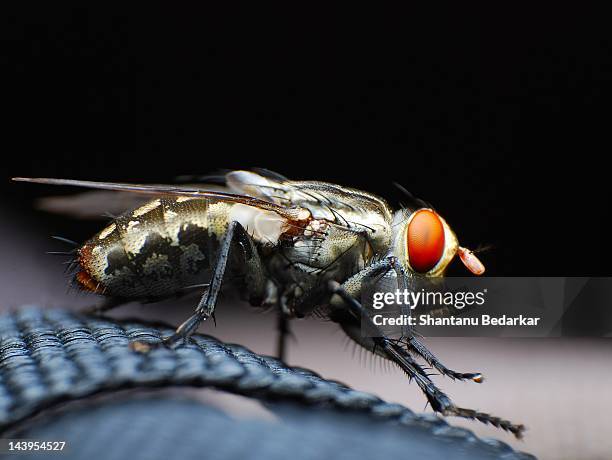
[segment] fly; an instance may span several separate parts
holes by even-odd
[[[364,337],[361,333],[361,320],[372,330],[378,330],[364,308],[366,287],[377,279],[389,276],[401,291],[416,277],[442,277],[451,260],[457,255],[471,273],[481,275],[486,269],[473,252],[459,245],[458,239],[442,216],[422,201],[413,199],[409,206],[395,211],[381,198],[366,192],[319,181],[292,181],[269,171],[231,171],[222,177],[225,188],[219,191],[196,186],[148,185],[41,178],[13,178],[17,181],[84,187],[141,194],[151,200],[114,220],[77,250],[75,282],[83,289],[113,299],[106,308],[114,307],[125,301],[159,299],[179,294],[189,287],[200,286],[203,292],[194,312],[164,343],[170,347],[188,339],[202,322],[212,318],[223,281],[229,274],[238,279],[238,288],[253,306],[275,307],[279,315],[278,357],[283,359],[289,319],[320,312],[340,326],[349,337],[365,348],[395,363],[420,387],[434,411],[443,414],[475,419],[509,431],[519,438],[525,427],[491,415],[456,406],[434,383],[424,367],[416,361],[418,357],[442,374],[458,380],[484,381],[481,373],[460,373],[448,368],[428,350],[412,329],[407,329],[399,340],[381,334],[377,337]]]

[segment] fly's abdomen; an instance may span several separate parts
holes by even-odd
[[[217,252],[220,240],[228,225],[228,212],[230,205],[223,203],[211,203],[206,200],[183,197],[157,199],[117,219],[83,245],[79,251],[80,270],[75,279],[84,289],[111,296],[131,298],[152,298],[169,296],[180,292],[187,286],[206,282]]]

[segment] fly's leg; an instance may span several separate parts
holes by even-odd
[[[278,288],[274,281],[268,278],[265,282],[265,286],[264,291],[265,295],[260,306],[272,308],[277,312],[277,321],[276,326],[277,330],[276,349],[276,355],[278,359],[284,362],[286,357],[287,345],[287,339],[292,335],[289,327],[290,313],[287,307],[285,298],[280,295]]]
[[[453,379],[464,380],[471,380],[477,383],[481,383],[485,380],[481,373],[460,373],[450,369],[440,362],[438,358],[431,352],[415,337],[409,337],[406,342],[409,348],[424,359],[428,363],[441,373]]]
[[[182,340],[187,340],[196,330],[202,321],[204,321],[213,316],[216,304],[222,285],[232,247],[238,242],[244,254],[244,259],[249,260],[257,256],[254,252],[254,246],[249,236],[240,223],[233,221],[229,225],[219,250],[216,262],[209,285],[202,296],[195,310],[194,314],[190,317],[178,327],[174,334],[164,339],[165,344],[171,346]]]
[[[339,323],[349,336],[368,349],[389,359],[398,365],[410,378],[414,380],[426,396],[433,410],[447,416],[451,415],[477,420],[485,424],[489,424],[513,433],[517,438],[521,437],[524,430],[524,426],[484,413],[469,409],[457,407],[447,395],[437,388],[426,372],[401,345],[398,341],[387,338],[374,323],[358,300],[345,289],[348,281],[342,285],[332,280],[328,286],[331,292],[339,297],[348,308],[351,316],[348,315],[332,318]],[[368,327],[375,333],[373,337],[362,337],[359,321],[368,321]]]
[[[395,257],[388,257],[372,264],[353,276],[343,283],[343,287],[347,293],[354,297],[359,297],[364,283],[371,279],[384,274],[393,268],[396,263],[399,263]],[[323,302],[329,300],[330,291],[328,286],[323,283],[307,291],[304,295],[300,297],[298,303],[291,305],[291,315],[301,318],[311,314],[314,309]],[[331,305],[335,307],[333,300]]]
[[[277,358],[284,362],[286,358],[287,342],[287,338],[291,333],[289,327],[289,320],[285,314],[281,311],[278,315],[277,328]]]
[[[357,297],[361,294],[363,285],[375,277],[391,270],[396,272],[397,288],[401,291],[410,288],[409,277],[400,263],[395,257],[389,257],[380,261],[376,264],[363,270],[349,279],[352,297]],[[409,349],[422,358],[442,374],[454,379],[461,380],[471,380],[477,383],[482,383],[484,379],[481,373],[460,373],[448,368],[415,337],[410,326],[402,326],[402,339],[400,339]],[[406,306],[402,306],[402,312],[409,315],[411,312],[410,308]]]

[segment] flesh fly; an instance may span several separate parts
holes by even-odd
[[[274,307],[279,313],[279,358],[283,358],[288,320],[318,312],[337,324],[358,344],[398,365],[421,389],[435,412],[479,420],[521,436],[524,427],[491,415],[456,406],[434,383],[416,357],[452,379],[483,382],[481,373],[460,373],[448,368],[430,352],[412,330],[407,329],[399,340],[381,334],[377,337],[363,337],[360,322],[366,321],[371,329],[377,330],[364,307],[365,286],[376,278],[390,276],[399,289],[405,289],[413,278],[440,278],[456,255],[471,273],[479,276],[486,270],[474,253],[460,245],[456,236],[442,216],[420,200],[412,199],[408,206],[395,211],[381,198],[367,192],[319,181],[292,181],[269,171],[232,171],[222,176],[223,190],[212,190],[203,186],[147,185],[41,178],[14,178],[18,181],[81,187],[149,195],[149,201],[115,219],[76,251],[77,272],[74,279],[82,289],[112,298],[108,308],[130,300],[151,300],[174,296],[190,286],[201,286],[203,292],[192,316],[179,326],[174,334],[164,339],[166,346],[178,345],[196,331],[201,322],[213,317],[222,284],[231,274],[241,293],[255,306]]]

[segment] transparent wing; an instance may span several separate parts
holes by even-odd
[[[201,188],[160,184],[153,185],[87,181],[66,179],[46,178],[35,178],[15,177],[12,181],[56,185],[73,186],[101,190],[107,190],[119,192],[128,192],[148,196],[180,196],[238,203],[276,213],[284,218],[294,221],[300,221],[305,220],[310,216],[310,212],[304,208],[297,206],[284,206],[255,197],[213,190],[206,190]]]
[[[35,207],[40,210],[51,213],[67,216],[78,219],[95,220],[101,220],[116,217],[145,204],[153,198],[149,195],[126,192],[120,192],[108,190],[88,190],[88,191],[66,195],[45,196],[35,200]],[[211,184],[206,186],[206,190],[228,191],[227,187]],[[188,184],[189,188],[195,186]]]
[[[130,210],[141,206],[151,199],[150,196],[134,194],[133,193],[97,190],[67,195],[53,196],[47,196],[39,198],[34,202],[37,209],[56,214],[68,216],[79,219],[104,219],[121,215]]]

